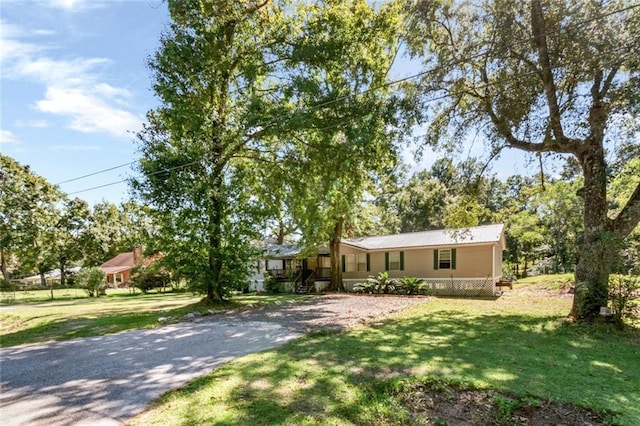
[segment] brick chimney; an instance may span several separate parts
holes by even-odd
[[[142,265],[142,259],[143,255],[142,251],[142,247],[138,245],[137,245],[132,248],[133,253],[133,256],[134,266],[138,266]]]

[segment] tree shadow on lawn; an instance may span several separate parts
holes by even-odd
[[[156,327],[162,325],[158,321],[158,316],[180,316],[192,311],[201,311],[210,307],[199,302],[177,307],[174,304],[148,306],[153,310],[135,310],[124,308],[112,310],[107,314],[98,311],[93,315],[84,315],[72,317],[58,318],[54,314],[46,315],[35,318],[25,318],[25,320],[36,319],[40,321],[39,323],[15,332],[3,334],[0,347],[8,347],[21,344],[41,343],[49,341],[57,341],[83,337],[89,337],[96,336],[134,329]]]
[[[210,421],[197,407],[202,401],[195,395],[206,395],[208,391],[221,393],[215,402],[228,417],[211,423],[243,422],[250,423],[351,422],[369,424],[381,421],[400,424],[407,420],[407,414],[390,395],[380,395],[379,389],[399,380],[417,381],[425,377],[437,377],[447,381],[547,400],[558,400],[603,411],[618,413],[621,424],[640,424],[640,347],[625,335],[590,334],[579,328],[562,324],[557,317],[534,317],[523,315],[496,315],[474,316],[458,311],[440,311],[421,318],[400,319],[346,333],[312,335],[280,349],[244,359],[191,384],[170,399],[175,407],[175,398],[184,399],[184,409],[179,416],[184,423]]]

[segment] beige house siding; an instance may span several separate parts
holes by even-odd
[[[502,276],[502,262],[503,258],[502,256],[503,254],[501,246],[500,247],[497,243],[494,247],[495,254],[494,259],[494,276],[496,280],[501,278]]]
[[[378,275],[375,268],[377,267],[373,265],[378,265],[378,257],[382,256],[382,268],[384,268],[384,253],[370,253],[370,271],[354,272],[342,272],[343,279],[347,280],[356,279],[366,279],[370,275]],[[361,255],[365,255],[368,253],[366,251],[353,247],[345,245],[341,245],[340,251],[341,263],[342,261],[342,257],[350,254]]]
[[[501,270],[502,254],[499,246],[493,245],[437,247],[439,249],[456,249],[456,269],[434,269],[434,248],[395,250],[391,249],[387,252],[400,251],[404,253],[404,270],[398,271],[389,271],[389,276],[395,278],[409,276],[423,278],[485,278],[495,276],[495,270]],[[343,280],[364,279],[371,275],[375,276],[379,273],[385,271],[385,251],[370,252],[370,272],[343,272]],[[341,255],[354,254],[365,254],[366,251],[346,245],[341,245]]]

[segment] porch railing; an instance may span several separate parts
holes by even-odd
[[[330,279],[331,275],[331,268],[327,267],[317,267],[315,275],[316,279]]]

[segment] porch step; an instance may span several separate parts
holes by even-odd
[[[315,291],[315,286],[313,282],[309,282],[311,283],[302,283],[297,286],[295,292],[301,294],[305,294],[314,293]]]

